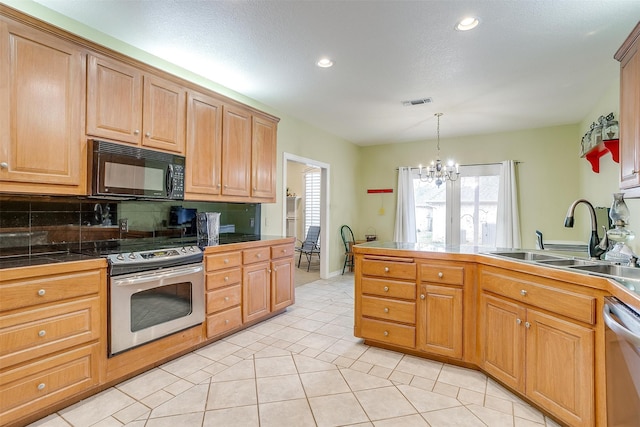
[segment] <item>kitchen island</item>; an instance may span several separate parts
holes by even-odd
[[[492,248],[452,247],[392,242],[370,242],[354,246],[355,262],[355,304],[354,333],[368,344],[481,370],[561,422],[574,426],[606,425],[605,329],[602,312],[605,297],[612,295],[636,309],[640,307],[640,296],[630,282],[623,283],[604,277],[491,254]]]

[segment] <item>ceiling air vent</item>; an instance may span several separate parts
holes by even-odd
[[[402,104],[404,106],[412,106],[426,104],[434,102],[432,101],[434,100],[430,97],[426,97],[428,98],[423,98],[412,100],[407,101],[403,101]]]

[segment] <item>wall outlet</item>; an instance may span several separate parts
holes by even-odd
[[[119,219],[119,228],[121,232],[128,232],[128,219],[126,218],[121,218],[123,219]]]

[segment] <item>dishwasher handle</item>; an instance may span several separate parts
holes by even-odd
[[[614,332],[618,335],[622,337],[636,347],[640,347],[640,336],[628,329],[623,325],[616,321],[612,316],[612,314],[616,315],[615,307],[614,307],[609,304],[605,303],[603,309],[603,315],[605,324]]]

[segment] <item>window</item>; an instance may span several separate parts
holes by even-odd
[[[319,169],[310,169],[304,173],[305,188],[304,211],[304,235],[306,236],[309,226],[320,226],[320,213],[321,179],[321,174]]]
[[[414,178],[414,193],[416,216],[417,241],[424,243],[435,243],[453,245],[495,246],[497,209],[499,182],[500,164],[493,165],[465,166],[460,167],[461,174],[459,179],[453,183],[449,181],[439,187],[432,183],[421,182],[416,172]]]

